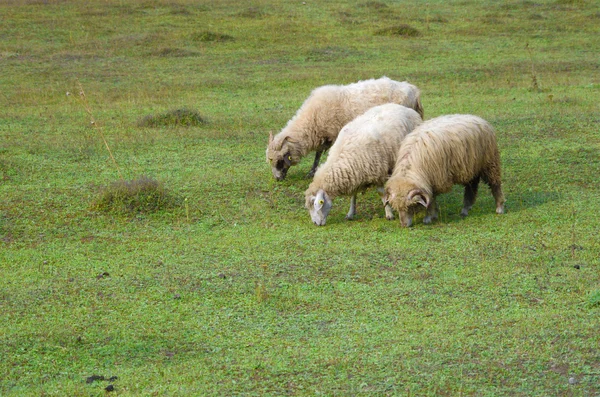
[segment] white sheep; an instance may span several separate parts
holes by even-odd
[[[393,169],[401,143],[406,135],[423,121],[416,111],[400,105],[389,103],[372,108],[343,127],[336,141],[331,148],[326,162],[317,171],[312,182],[305,193],[305,203],[314,224],[324,226],[334,198],[341,195],[348,195],[352,197],[347,219],[352,219],[356,212],[356,193],[374,184],[382,198],[384,193],[383,186]],[[386,219],[394,219],[390,205],[385,205]]]
[[[501,170],[500,157],[495,134],[491,125],[483,119],[472,115],[446,115],[426,121],[414,130],[404,141],[400,150],[394,172],[386,184],[385,197],[394,209],[398,211],[402,226],[410,227],[413,217],[419,210],[428,209],[423,223],[427,224],[438,217],[435,195],[450,191],[455,183],[465,185],[463,205],[461,215],[466,216],[474,204],[480,179],[489,185],[496,202],[496,212],[500,214],[504,213],[504,198],[501,187]]]
[[[296,114],[275,137],[270,133],[266,154],[267,162],[271,164],[273,176],[277,180],[283,180],[291,166],[299,163],[301,159],[312,151],[316,151],[315,160],[308,176],[313,177],[319,163],[321,154],[332,146],[343,126],[372,107],[386,103],[397,103],[416,110],[423,118],[423,110],[420,99],[420,92],[417,87],[406,82],[398,82],[385,77],[377,79],[371,79],[343,86],[333,85],[327,85],[315,89],[305,101]]]

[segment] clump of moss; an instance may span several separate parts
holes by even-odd
[[[195,41],[206,42],[219,42],[232,41],[235,39],[231,36],[226,34],[217,33],[209,31],[198,32],[193,34],[191,38]]]
[[[99,196],[92,204],[92,209],[103,212],[126,213],[147,213],[156,212],[165,209],[174,207],[177,201],[164,187],[158,180],[145,176],[140,177],[129,181],[123,180],[117,181],[102,189]]]
[[[140,127],[177,127],[181,126],[185,127],[196,126],[206,124],[206,120],[202,117],[198,111],[181,107],[180,109],[176,109],[157,115],[148,115],[139,120],[138,125]]]
[[[394,26],[382,29],[375,32],[375,35],[388,36],[416,37],[421,35],[420,31],[410,26],[405,24]]]

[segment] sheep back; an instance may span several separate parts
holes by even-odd
[[[331,148],[326,162],[317,171],[313,180],[306,192],[307,197],[315,194],[319,189],[323,189],[332,199],[339,195],[350,195],[371,185],[383,186],[393,169],[397,156],[398,151],[405,136],[421,123],[422,119],[416,111],[400,105],[389,103],[372,108],[343,127],[335,143]]]
[[[392,176],[388,182],[388,186],[392,186],[397,179],[406,179],[412,181],[416,186],[429,194],[445,193],[451,190],[454,184],[467,184],[480,174],[487,183],[500,184],[500,159],[495,134],[491,125],[482,118],[471,115],[446,115],[429,120],[423,123],[412,132],[404,141],[398,155],[397,162]]]
[[[407,82],[398,82],[385,77],[361,81],[344,86],[334,85],[328,85],[316,88],[305,101],[294,116],[281,131],[269,143],[267,150],[267,162],[274,162],[290,152],[292,164],[296,164],[311,151],[327,149],[337,138],[339,133],[343,126],[372,107],[387,103],[397,103],[416,110],[422,117],[423,111],[420,99],[420,92],[417,87]]]

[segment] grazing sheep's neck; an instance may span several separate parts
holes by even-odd
[[[352,195],[357,190],[356,181],[360,179],[354,174],[358,170],[335,163],[331,165],[325,164],[322,168],[318,170],[309,188],[310,189],[316,191],[322,189],[329,195],[331,199],[341,195]]]
[[[292,148],[295,152],[295,154],[301,157],[305,157],[312,150],[311,135],[307,133],[306,128],[305,123],[298,120],[292,119],[282,132],[283,138],[290,137],[290,138],[287,142],[288,146]]]
[[[413,183],[417,188],[430,195],[432,194],[432,187],[431,183],[427,177],[422,171],[422,167],[418,165],[415,166],[416,157],[411,154],[413,153],[408,152],[401,161],[399,161],[396,167],[396,171],[394,173],[400,176]]]

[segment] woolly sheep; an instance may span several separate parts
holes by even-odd
[[[314,224],[324,226],[334,198],[340,195],[348,195],[352,196],[347,219],[352,219],[356,212],[356,193],[375,184],[380,195],[384,192],[383,187],[394,166],[399,148],[404,137],[423,121],[416,111],[400,105],[389,103],[372,108],[343,127],[338,138],[331,148],[327,161],[317,171],[312,182],[305,193],[305,203]],[[386,219],[394,219],[390,205],[385,205]]]
[[[270,132],[266,154],[267,162],[271,165],[274,178],[279,181],[284,179],[290,166],[298,164],[301,159],[312,151],[316,151],[314,162],[308,177],[313,177],[319,163],[322,153],[331,147],[335,141],[341,128],[356,117],[372,107],[386,103],[396,103],[415,109],[423,118],[423,110],[420,99],[420,92],[417,87],[406,82],[398,82],[385,77],[362,81],[344,86],[326,85],[315,89],[282,131],[274,137]]]
[[[397,157],[397,161],[392,175],[386,184],[385,197],[394,209],[398,211],[402,226],[409,227],[412,223],[413,215],[424,208],[428,210],[423,223],[428,224],[438,216],[435,196],[450,191],[454,184],[461,184],[465,186],[462,216],[467,216],[475,201],[480,178],[489,185],[496,202],[496,212],[500,214],[504,213],[504,198],[501,187],[501,169],[499,152],[494,131],[491,125],[481,118],[471,115],[446,115],[426,121],[414,130],[404,141]]]

